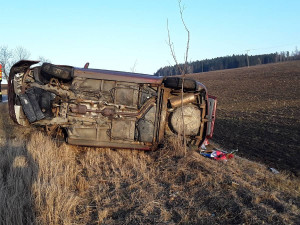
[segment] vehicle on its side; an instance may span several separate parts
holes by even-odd
[[[32,125],[44,127],[49,134],[64,134],[68,144],[78,145],[117,148],[125,148],[147,150],[156,149],[159,144],[163,142],[164,138],[169,135],[185,135],[188,144],[199,147],[206,138],[211,138],[213,133],[217,98],[208,96],[207,91],[204,85],[192,79],[185,78],[183,84],[183,96],[181,92],[183,79],[179,77],[160,77],[142,74],[95,69],[89,69],[87,65],[83,68],[79,68],[68,66],[55,65],[48,63],[44,63],[40,66],[33,66],[40,61],[21,60],[11,68],[8,82],[9,88],[8,100],[10,116],[14,122],[24,126]]]

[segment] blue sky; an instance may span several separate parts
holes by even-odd
[[[0,0],[0,46],[5,45],[11,48],[22,46],[31,52],[31,59],[36,59],[40,56],[50,59],[52,63],[82,67],[86,62],[90,62],[90,67],[115,70],[128,71],[136,64],[135,68],[136,72],[153,74],[159,68],[174,63],[167,44],[167,34],[166,21],[169,20],[169,26],[178,61],[183,62],[186,40],[186,34],[181,22],[177,0],[114,0],[56,1],[18,0],[6,1]],[[189,60],[191,61],[235,54],[245,54],[245,50],[252,49],[248,54],[257,54],[288,50],[293,52],[296,46],[300,47],[300,0],[254,0],[248,1],[218,0],[181,0],[185,6],[184,17],[191,34]]]

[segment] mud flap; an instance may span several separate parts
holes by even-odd
[[[214,125],[216,116],[216,112],[217,98],[213,96],[208,96],[208,113],[207,117],[208,121],[207,124],[207,128],[206,137],[208,138],[212,138],[214,129]]]

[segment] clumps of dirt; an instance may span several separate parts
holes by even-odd
[[[287,170],[300,177],[300,131],[300,91],[299,87],[300,81],[300,60],[281,63],[262,65],[245,68],[241,68],[195,74],[191,74],[190,76],[204,83],[210,94],[218,97],[218,102],[214,136],[214,140],[225,148],[230,149],[239,149],[239,154],[252,160],[259,161],[272,167],[283,170]]]

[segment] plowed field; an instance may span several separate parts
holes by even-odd
[[[239,155],[265,163],[269,166],[290,171],[299,176],[300,174],[300,70],[300,61],[292,61],[288,62],[256,66],[251,67],[209,72],[189,75],[205,84],[208,89],[210,95],[215,95],[218,99],[217,119],[215,126],[214,140],[223,146],[228,149],[239,149]]]

